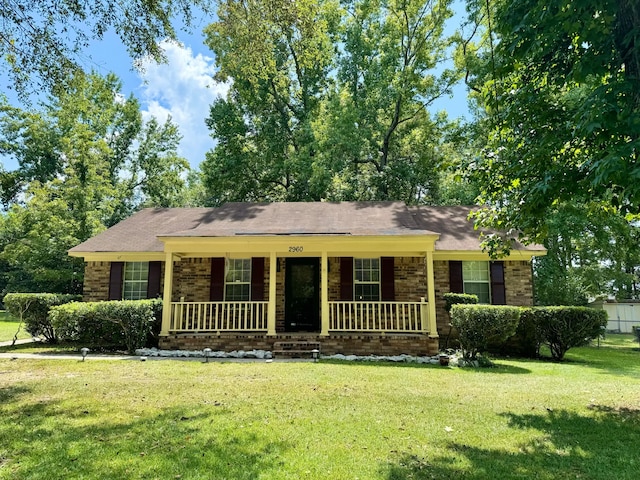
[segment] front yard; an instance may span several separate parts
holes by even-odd
[[[606,346],[571,350],[565,363],[499,359],[497,368],[477,370],[431,366],[336,363],[207,363],[175,360],[155,361],[0,359],[0,479],[307,479],[451,479],[533,478],[636,479],[640,470],[640,353],[630,336],[605,341]]]

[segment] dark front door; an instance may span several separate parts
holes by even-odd
[[[285,272],[285,331],[307,331],[314,332],[320,330],[319,301],[319,285],[320,281],[319,268],[319,258],[287,258]]]

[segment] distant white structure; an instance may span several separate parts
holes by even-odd
[[[640,325],[640,301],[627,300],[618,302],[614,300],[601,301],[591,302],[590,307],[607,311],[609,320],[607,326],[607,331],[613,331],[623,333],[632,333],[632,326],[636,325]]]

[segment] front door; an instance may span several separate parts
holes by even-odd
[[[319,258],[287,258],[285,272],[285,330],[289,332],[298,331],[316,332],[320,330],[320,317],[319,313],[320,305],[319,285],[320,285]]]

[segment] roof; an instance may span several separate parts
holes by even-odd
[[[470,213],[480,207],[466,206],[412,206],[407,208],[420,228],[427,228],[441,234],[435,245],[435,250],[460,251],[476,251],[481,250],[481,234],[499,233],[493,230],[485,229],[476,229],[473,222],[468,219]],[[544,252],[545,248],[538,244],[524,245],[519,242],[514,242],[513,250],[537,251]]]
[[[472,207],[407,207],[403,202],[289,202],[285,203],[228,203],[218,208],[182,208],[144,209],[105,231],[71,249],[69,253],[126,252],[164,252],[163,237],[215,237],[303,235],[354,236],[394,236],[439,235],[435,250],[480,250],[479,233],[467,218]],[[525,247],[517,244],[516,249],[527,250],[543,250],[541,246]]]

